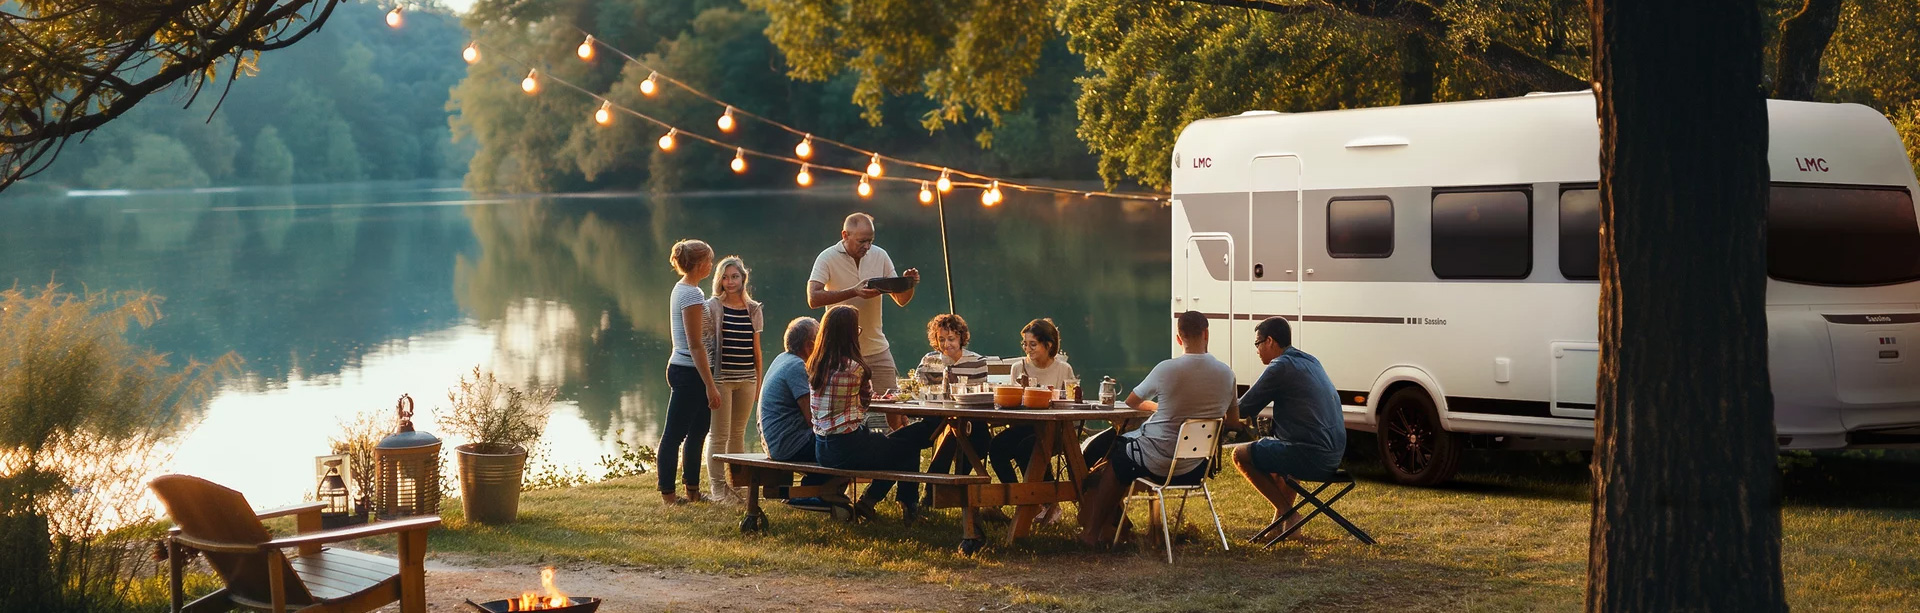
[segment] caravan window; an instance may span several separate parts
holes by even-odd
[[[1383,198],[1332,199],[1327,205],[1327,247],[1329,255],[1336,258],[1388,258],[1394,250],[1393,213],[1391,200]]]
[[[1563,277],[1570,280],[1598,280],[1599,230],[1600,219],[1598,190],[1593,188],[1563,189],[1560,196],[1558,233],[1559,267]]]
[[[1831,286],[1864,286],[1892,284],[1920,280],[1920,232],[1911,195],[1905,189],[1777,184],[1771,186],[1768,216],[1768,275],[1782,281]]]
[[[1530,192],[1522,187],[1496,190],[1435,192],[1432,198],[1432,229],[1431,263],[1434,274],[1443,279],[1515,279],[1528,277],[1532,264]]]

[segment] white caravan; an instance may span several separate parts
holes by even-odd
[[[1232,365],[1242,386],[1251,383],[1263,368],[1250,344],[1254,323],[1273,315],[1294,321],[1295,344],[1321,359],[1341,395],[1348,428],[1378,432],[1383,460],[1401,483],[1432,484],[1451,477],[1464,446],[1589,445],[1593,434],[1597,362],[1598,133],[1593,95],[1579,92],[1493,100],[1292,114],[1261,111],[1194,122],[1182,131],[1172,157],[1172,311],[1200,310],[1214,320],[1212,352]],[[1767,315],[1777,431],[1783,449],[1813,449],[1920,442],[1920,291],[1920,233],[1913,196],[1920,188],[1896,132],[1881,114],[1865,106],[1769,101],[1771,188]]]

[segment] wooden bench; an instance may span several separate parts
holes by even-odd
[[[768,522],[759,504],[760,498],[783,499],[837,496],[851,482],[876,480],[920,483],[933,489],[935,508],[961,507],[967,519],[971,521],[975,508],[967,505],[971,499],[967,487],[991,484],[991,477],[974,474],[963,475],[879,470],[855,470],[824,467],[812,462],[792,462],[771,460],[765,453],[745,453],[741,454],[713,454],[714,458],[729,466],[728,481],[732,486],[748,488],[747,513],[741,524],[742,532],[757,532],[766,529]],[[801,474],[823,475],[835,478],[824,484],[811,486],[795,485],[794,477]],[[968,538],[978,539],[977,535],[968,534]]]

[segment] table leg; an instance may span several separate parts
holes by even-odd
[[[1061,453],[1065,456],[1068,470],[1068,476],[1075,485],[1076,492],[1081,490],[1089,474],[1088,464],[1081,450],[1079,442],[1072,435],[1073,430],[1062,428],[1060,434]]]
[[[1050,471],[1054,445],[1059,436],[1060,422],[1048,421],[1037,424],[1039,432],[1023,481],[1025,483],[1038,483],[1050,481],[1047,476]],[[1035,517],[1041,509],[1041,505],[1027,504],[1018,506],[1009,531],[1009,541],[1029,535]]]

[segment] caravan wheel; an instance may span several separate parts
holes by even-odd
[[[1430,486],[1449,480],[1458,469],[1462,452],[1462,442],[1459,436],[1443,429],[1432,401],[1422,389],[1408,387],[1388,397],[1379,414],[1378,439],[1382,461],[1394,481],[1405,485]]]

